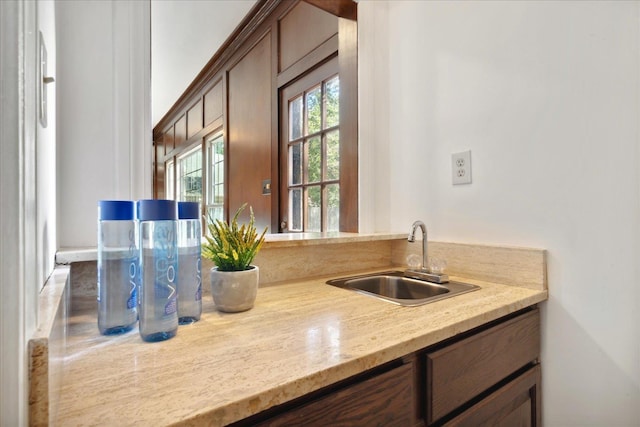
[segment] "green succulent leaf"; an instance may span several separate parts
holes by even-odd
[[[214,219],[210,215],[207,219],[207,226],[209,233],[205,236],[205,240],[202,244],[202,256],[214,262],[220,271],[236,271],[247,270],[262,246],[268,228],[267,226],[259,237],[254,224],[255,220],[252,208],[250,206],[250,220],[248,224],[238,225],[238,217],[248,204],[244,203],[236,212],[230,223]]]

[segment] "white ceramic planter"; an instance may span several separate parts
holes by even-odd
[[[259,270],[257,266],[251,266],[251,269],[242,271],[218,271],[217,267],[211,268],[211,292],[216,309],[223,312],[239,312],[248,310],[252,308],[256,298],[259,281]]]

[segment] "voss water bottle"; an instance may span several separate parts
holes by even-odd
[[[134,219],[134,201],[122,201],[104,200],[98,202],[98,240],[97,263],[97,277],[98,327],[101,334],[107,335],[123,333],[132,329],[137,319],[137,300],[136,277],[138,265],[138,253],[136,245],[136,229]]]
[[[140,200],[137,204],[137,215],[139,222],[139,237],[140,243],[139,260],[139,331],[143,340],[151,342],[165,340],[175,336],[178,326],[177,301],[178,258],[177,247],[177,206],[174,200]]]
[[[198,321],[201,315],[202,307],[201,292],[201,232],[200,209],[199,202],[178,202],[178,261],[179,265],[178,274],[178,310],[179,324],[188,324]]]

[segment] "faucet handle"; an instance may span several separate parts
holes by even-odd
[[[445,260],[431,257],[430,259],[429,257],[429,271],[435,274],[442,274],[446,268],[447,264]]]
[[[420,256],[416,254],[409,254],[406,258],[407,265],[410,269],[414,269],[418,270],[422,267],[421,262],[422,264],[422,260]]]

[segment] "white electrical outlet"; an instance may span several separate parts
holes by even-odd
[[[469,184],[472,182],[471,171],[471,152],[470,150],[458,153],[452,153],[452,182],[454,185],[461,184]]]

